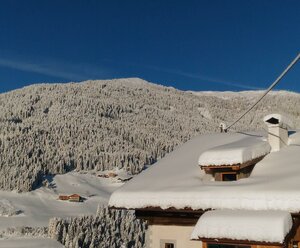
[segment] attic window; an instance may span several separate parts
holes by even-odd
[[[160,248],[176,248],[176,241],[174,240],[160,240]]]
[[[165,243],[165,248],[174,248],[174,244],[172,243]]]
[[[207,150],[201,154],[198,160],[198,164],[202,170],[205,170],[206,174],[210,174],[214,177],[215,181],[236,181],[234,180],[245,178],[249,176],[255,164],[260,161],[263,157],[269,153],[271,149],[270,144],[261,137],[257,137],[252,135],[248,135],[243,139],[232,142],[222,145],[213,147]],[[270,117],[268,120],[273,121],[275,120],[280,121],[280,119]],[[223,173],[228,173],[227,175],[223,175]]]
[[[222,181],[236,181],[237,179],[237,174],[234,172],[223,172],[225,173],[221,173],[221,177]]]
[[[270,119],[266,120],[267,123],[274,124],[279,124],[279,120],[277,118],[271,117]]]

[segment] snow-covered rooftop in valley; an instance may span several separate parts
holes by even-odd
[[[226,165],[241,164],[266,155],[271,151],[271,147],[266,140],[260,137],[250,136],[243,139],[226,144],[211,148],[201,154],[198,161],[199,165]]]
[[[287,146],[283,148],[278,152],[274,152],[269,154],[255,166],[249,178],[228,182],[214,181],[199,168],[198,163],[199,155],[208,150],[228,144],[236,142],[243,143],[253,139],[249,137],[257,137],[258,140],[264,137],[257,133],[219,133],[217,134],[209,134],[196,137],[179,147],[116,191],[112,195],[109,202],[110,206],[129,209],[151,207],[158,207],[164,209],[172,207],[179,209],[190,208],[195,210],[216,209],[272,210],[282,210],[292,212],[300,212],[300,145],[295,137],[292,145]]]
[[[262,242],[283,243],[286,236],[291,230],[293,223],[292,218],[290,213],[283,211],[266,211],[228,210],[216,210],[205,212],[199,219],[193,231],[191,238],[194,239],[204,238],[221,239],[241,240]]]

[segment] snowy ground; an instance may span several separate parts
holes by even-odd
[[[69,217],[95,214],[99,204],[107,204],[109,198],[113,191],[120,187],[123,183],[117,182],[116,178],[105,178],[99,177],[90,173],[85,173],[71,172],[66,174],[53,177],[48,179],[51,187],[42,187],[34,191],[26,193],[21,193],[0,191],[0,198],[3,208],[3,212],[10,210],[13,214],[10,216],[6,214],[0,215],[0,231],[10,227],[19,227],[24,226],[37,227],[48,226],[49,219],[53,217]],[[61,247],[57,243],[50,240],[44,239],[27,238],[25,239],[12,238],[0,240],[0,247]],[[86,199],[84,202],[77,203],[57,200],[60,194],[73,194],[75,193],[79,194]]]

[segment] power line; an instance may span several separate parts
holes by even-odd
[[[267,95],[281,80],[293,66],[297,63],[300,58],[300,52],[296,57],[288,66],[280,75],[271,85],[263,94],[251,107],[247,110],[235,121],[223,130],[226,131],[227,131],[238,122],[249,112]]]

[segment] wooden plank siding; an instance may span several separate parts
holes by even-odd
[[[138,219],[148,220],[149,225],[165,225],[192,226],[196,225],[197,222],[200,217],[203,213],[203,211],[182,211],[170,210],[166,211],[144,210],[137,210],[136,209],[135,214]]]
[[[205,242],[207,248],[208,244],[219,244],[239,246],[251,246],[251,248],[283,248],[284,246],[284,244],[278,243],[258,242],[257,241],[239,240],[221,239],[208,239],[202,238],[200,239],[204,245]]]

